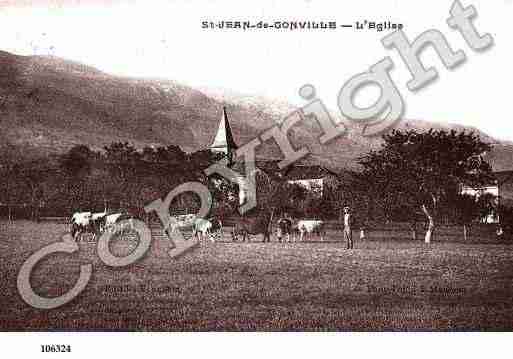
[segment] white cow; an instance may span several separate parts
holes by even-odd
[[[123,214],[124,213],[113,213],[115,214],[110,214],[105,216],[104,221],[104,226],[103,230],[112,230],[119,219]]]
[[[299,220],[297,224],[297,229],[299,232],[300,237],[300,241],[302,241],[310,236],[310,237],[314,234],[318,235],[321,241],[324,239],[325,232],[324,227],[324,222],[320,220]]]
[[[76,224],[79,225],[85,226],[89,225],[90,221],[92,217],[92,212],[75,212],[72,216],[72,220],[71,222]]]
[[[209,220],[200,218],[196,218],[194,221],[192,229],[193,229],[193,236],[199,239],[205,239],[209,238],[211,241],[215,241],[213,234],[218,234],[222,239],[223,235],[222,228],[222,223],[219,219],[213,218]]]
[[[208,220],[200,218],[196,218],[193,223],[193,227],[192,228],[194,237],[198,237],[200,240],[209,238],[213,240],[210,236],[212,229],[212,223]]]
[[[105,223],[107,227],[114,225],[117,221],[122,215],[122,213],[113,213],[115,214],[110,214],[106,216],[106,220]]]

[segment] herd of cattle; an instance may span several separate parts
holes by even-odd
[[[73,238],[78,238],[81,234],[90,233],[95,236],[116,228],[117,224],[124,220],[128,220],[132,217],[122,212],[114,213],[105,212],[94,213],[90,212],[75,212],[70,219],[70,231]],[[295,221],[290,218],[284,217],[278,219],[275,224],[275,231],[278,241],[302,241],[316,238],[323,240],[326,234],[324,221],[318,220],[301,220]],[[223,220],[216,218],[205,219],[197,218],[193,215],[173,216],[173,225],[167,231],[184,230],[191,230],[193,237],[199,240],[209,240],[213,241],[224,238],[224,231]],[[231,239],[237,242],[242,235],[242,241],[250,240],[249,236],[262,234],[265,242],[269,242],[273,230],[272,215],[255,217],[240,217],[236,219],[231,227]]]

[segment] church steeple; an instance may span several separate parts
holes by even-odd
[[[222,152],[226,154],[228,159],[229,164],[233,164],[234,153],[238,147],[235,143],[231,129],[228,119],[226,111],[226,107],[223,106],[223,116],[219,124],[218,130],[215,137],[213,142],[210,147],[210,150],[214,152]]]

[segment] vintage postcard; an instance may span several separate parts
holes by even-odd
[[[513,48],[510,33],[513,1],[439,1],[263,1],[0,0],[0,270],[1,274],[0,329],[6,336],[30,332],[278,332],[510,332],[513,327],[513,126],[510,119]],[[56,340],[30,339],[32,356],[82,351],[63,336]]]

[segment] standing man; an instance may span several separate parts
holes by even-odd
[[[344,228],[343,232],[344,238],[347,244],[347,249],[353,249],[352,228],[353,222],[353,218],[350,209],[350,207],[346,206],[344,208],[344,213],[343,218]]]

